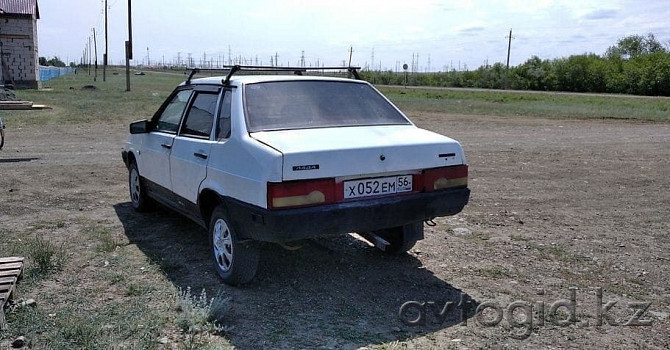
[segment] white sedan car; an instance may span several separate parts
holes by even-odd
[[[122,155],[129,172],[130,195],[133,207],[138,211],[145,211],[158,202],[190,218],[208,230],[214,266],[224,282],[235,285],[250,281],[257,271],[260,241],[294,246],[302,240],[356,232],[385,252],[405,252],[423,237],[423,222],[439,216],[455,215],[468,203],[470,192],[467,186],[468,167],[461,145],[451,138],[418,128],[397,108],[369,83],[353,79],[295,75],[234,75],[246,67],[234,66],[227,76],[188,80],[177,87],[151,119],[132,123]]]

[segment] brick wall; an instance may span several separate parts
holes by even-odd
[[[2,64],[4,68],[4,80],[13,80],[17,88],[39,88],[38,60],[37,35],[37,27],[36,20],[29,17],[0,16],[0,41],[2,52]]]

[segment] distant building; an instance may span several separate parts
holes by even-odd
[[[6,84],[12,84],[17,88],[30,88],[35,89],[40,87],[38,67],[37,22],[39,18],[39,11],[37,0],[0,0],[0,83]]]

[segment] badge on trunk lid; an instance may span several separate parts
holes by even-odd
[[[312,165],[305,165],[293,166],[292,169],[294,171],[316,170],[317,170],[320,168],[319,164],[314,164]]]

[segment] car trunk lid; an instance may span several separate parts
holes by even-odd
[[[341,177],[349,178],[379,176],[390,173],[397,174],[416,170],[462,164],[466,163],[460,144],[451,138],[418,128],[412,125],[391,125],[387,126],[366,126],[268,131],[252,133],[251,137],[283,153],[283,181],[306,179]]]

